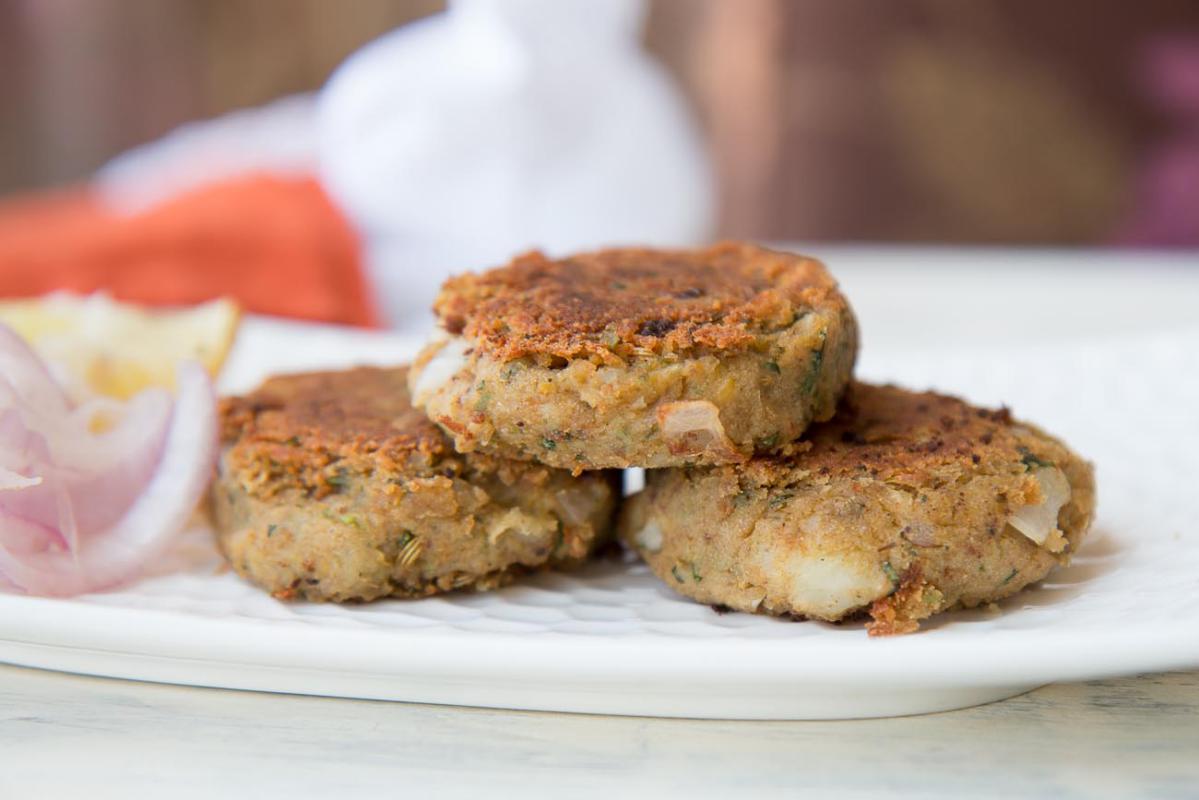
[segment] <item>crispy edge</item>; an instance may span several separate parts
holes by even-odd
[[[679,353],[700,348],[717,351],[749,348],[764,334],[775,333],[815,310],[840,319],[849,306],[822,263],[813,259],[741,243],[725,242],[701,250],[610,249],[553,260],[537,251],[521,255],[505,266],[480,274],[464,274],[446,282],[433,308],[451,334],[463,335],[482,350],[503,361],[538,355],[552,364],[555,359],[590,358],[601,363],[617,363],[636,356]]]

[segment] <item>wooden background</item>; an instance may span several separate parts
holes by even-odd
[[[1161,35],[1199,37],[1199,4],[1192,0],[1141,0],[1135,4],[1053,0],[653,0],[646,44],[678,78],[707,134],[720,180],[721,234],[796,239],[1033,243],[1103,243],[1130,212],[1138,172],[1173,125],[1149,102],[1137,74],[1143,52]],[[433,0],[7,0],[0,4],[0,193],[77,181],[118,151],[160,135],[179,123],[320,86],[332,68],[354,48],[398,24],[437,11],[443,3]]]

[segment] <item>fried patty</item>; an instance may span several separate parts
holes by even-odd
[[[744,611],[836,621],[868,610],[872,635],[915,631],[921,619],[956,606],[970,607],[1004,598],[1043,578],[1076,551],[1092,519],[1096,499],[1092,467],[1056,439],[1000,410],[979,409],[949,396],[855,383],[834,420],[812,428],[800,452],[777,458],[756,458],[742,465],[648,471],[646,489],[626,502],[620,521],[620,537],[643,557],[655,574],[680,593],[700,601]]]
[[[224,399],[221,405],[223,450],[210,498],[221,548],[238,574],[282,598],[341,601],[373,599],[386,596],[415,597],[461,588],[492,589],[533,568],[576,566],[609,537],[619,494],[617,476],[607,471],[577,476],[538,464],[507,460],[484,454],[457,455],[450,440],[409,403],[406,367],[390,369],[369,368],[274,377],[248,396]]]
[[[453,278],[445,284],[434,306],[442,329],[414,364],[410,380],[415,403],[448,432],[461,452],[482,451],[578,471],[587,469],[733,463],[796,441],[812,421],[830,419],[851,374],[857,350],[857,327],[849,305],[820,261],[745,244],[726,243],[699,250],[612,249],[552,260],[539,253],[528,254],[497,270]]]

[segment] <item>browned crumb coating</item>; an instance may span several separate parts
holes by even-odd
[[[840,312],[848,308],[833,279],[819,261],[742,243],[725,242],[699,250],[610,249],[553,260],[538,252],[523,254],[504,267],[479,274],[465,274],[446,281],[434,307],[445,328],[502,361],[537,355],[568,359],[591,356],[605,363],[634,354],[678,353],[700,348],[721,351],[745,349],[761,336],[791,326],[797,315],[815,309]]]
[[[282,598],[302,597],[314,600],[367,600],[385,596],[417,596],[466,587],[495,588],[521,572],[547,565],[575,566],[607,538],[619,493],[614,473],[593,473],[579,477],[535,463],[510,461],[483,454],[458,454],[439,429],[409,405],[406,368],[350,370],[274,377],[250,394],[221,401],[223,453],[211,496],[220,545],[237,572]]]
[[[538,253],[523,255],[504,267],[447,281],[435,305],[442,327],[415,361],[410,379],[415,402],[452,437],[460,452],[484,451],[576,471],[599,468],[656,467],[740,462],[757,453],[780,450],[799,437],[810,423],[831,418],[852,372],[857,352],[857,325],[850,307],[823,265],[813,259],[740,243],[724,243],[696,250],[612,249],[552,260]]]
[[[656,574],[681,593],[704,602],[748,611],[836,620],[869,611],[871,635],[911,632],[923,618],[956,606],[971,607],[1001,599],[1042,578],[1078,549],[1096,507],[1093,468],[1058,440],[1000,410],[977,408],[953,397],[854,382],[832,421],[817,425],[784,457],[757,457],[741,465],[650,471],[646,491],[625,503],[620,535],[642,555]]]

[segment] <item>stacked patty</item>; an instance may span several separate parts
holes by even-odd
[[[455,452],[449,439],[408,402],[406,367],[387,369],[369,368],[274,377],[252,394],[222,401],[223,449],[210,499],[221,548],[237,572],[282,599],[370,600],[386,596],[416,597],[459,588],[490,589],[507,583],[517,574],[541,567],[575,567],[608,538],[620,491],[616,473],[595,471],[578,477],[540,464]]]
[[[646,489],[624,505],[620,529],[622,538],[645,559],[651,570],[678,592],[699,601],[738,610],[835,621],[868,609],[872,634],[910,633],[924,617],[957,606],[971,607],[1001,599],[1042,578],[1077,550],[1095,509],[1092,469],[1059,441],[1001,411],[975,408],[953,397],[859,383],[851,388],[834,421],[814,427],[801,447],[788,457],[759,458],[743,465],[648,471]]]
[[[575,471],[600,468],[653,467],[739,462],[797,439],[811,422],[830,418],[851,375],[857,347],[857,326],[848,304],[822,263],[749,245],[728,243],[697,251],[607,250],[553,261],[538,253],[521,256],[504,268],[448,280],[435,304],[442,331],[416,361],[410,377],[414,401],[453,438],[458,449],[532,460]]]
[[[434,306],[440,326],[411,368],[280,377],[224,406],[226,449],[213,497],[223,547],[238,571],[282,597],[337,600],[420,595],[457,588],[492,588],[531,568],[577,565],[610,534],[618,501],[614,469],[648,467],[646,488],[620,510],[619,535],[673,589],[700,602],[745,611],[834,621],[868,613],[871,634],[906,633],[935,612],[999,600],[1042,578],[1077,550],[1094,511],[1092,467],[1052,437],[999,411],[976,408],[956,398],[852,382],[859,334],[850,306],[822,264],[812,259],[737,242],[696,250],[612,249],[554,260],[531,252],[498,269],[448,280]]]

